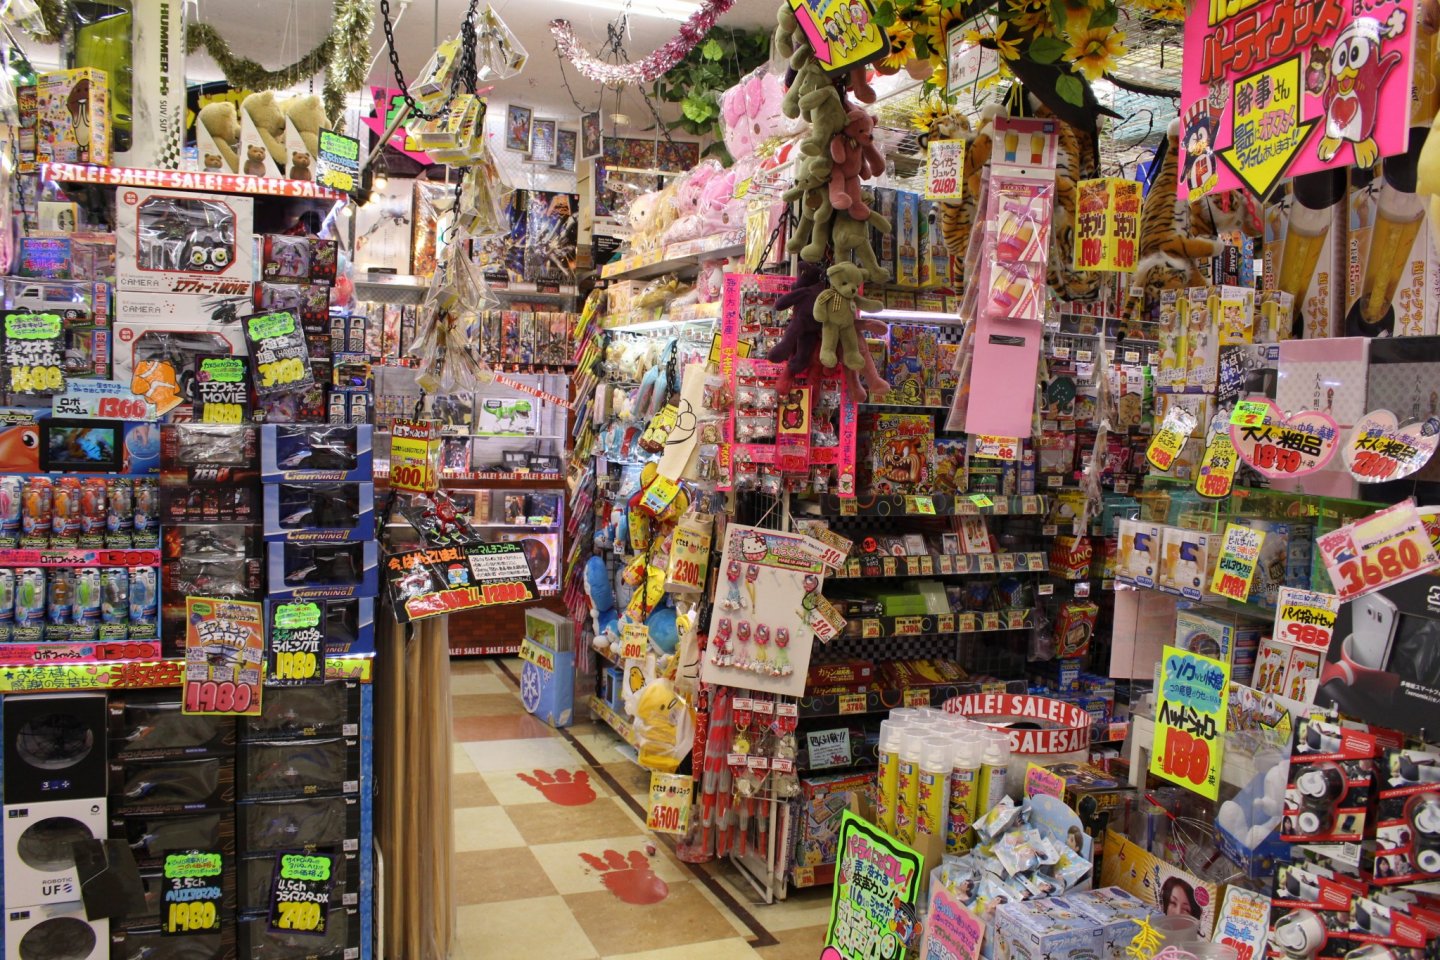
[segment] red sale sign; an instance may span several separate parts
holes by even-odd
[[[1321,536],[1317,542],[1327,572],[1340,599],[1346,601],[1440,567],[1440,561],[1412,498]]]

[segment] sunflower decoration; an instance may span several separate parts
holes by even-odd
[[[1065,57],[1072,65],[1072,70],[1083,74],[1087,80],[1094,82],[1102,78],[1106,72],[1114,68],[1116,60],[1128,52],[1124,44],[1125,34],[1110,27],[1088,27],[1081,30],[1072,31],[1070,35],[1070,45],[1065,52]]]
[[[1183,23],[1186,15],[1186,9],[1184,0],[1135,0],[1135,6],[1141,11],[1155,20],[1171,23]]]
[[[889,53],[879,62],[878,69],[882,74],[893,74],[904,68],[907,63],[915,59],[914,32],[909,23],[905,21],[898,20],[886,29],[889,40]]]
[[[1058,12],[1063,12],[1065,17],[1065,23],[1059,24],[1067,35],[1074,31],[1084,29],[1090,26],[1095,14],[1102,11],[1108,6],[1114,6],[1109,0],[1057,0]]]

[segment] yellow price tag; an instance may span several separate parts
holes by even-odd
[[[865,713],[867,704],[867,694],[840,694],[838,698],[838,711],[840,715],[851,715]]]
[[[648,627],[643,624],[628,623],[622,626],[622,635],[621,658],[627,660],[645,658],[649,648],[649,634]]]
[[[1257,426],[1266,422],[1270,414],[1270,407],[1269,402],[1241,400],[1236,402],[1235,407],[1231,414],[1229,422],[1239,426]]]
[[[970,495],[969,499],[976,507],[984,508],[993,506],[993,501],[987,495],[981,494]]]

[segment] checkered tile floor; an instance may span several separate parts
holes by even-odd
[[[795,892],[782,904],[756,905],[753,891],[727,863],[687,866],[644,830],[641,815],[649,774],[615,750],[620,741],[603,723],[583,723],[559,732],[525,714],[518,697],[519,660],[456,660],[452,665],[456,874],[459,907],[457,960],[520,960],[541,954],[549,960],[814,960],[820,953],[830,900],[829,888]]]

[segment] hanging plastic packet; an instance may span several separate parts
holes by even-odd
[[[507,79],[520,74],[528,61],[528,53],[515,35],[491,6],[487,5],[476,25],[476,64],[480,68],[479,79]]]

